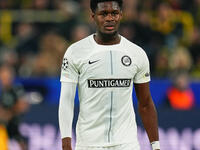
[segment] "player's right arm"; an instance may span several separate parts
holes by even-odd
[[[61,72],[61,79],[60,77],[61,85],[60,99],[59,108],[59,125],[61,134],[62,142],[62,149],[65,150],[72,150],[71,146],[72,130],[72,123],[74,114],[74,101],[76,90],[76,86],[78,82],[78,77],[79,75],[76,63],[73,61],[76,60],[76,59],[72,53],[74,49],[71,47],[69,47],[66,52],[64,56],[63,61]]]
[[[71,146],[72,130],[72,126],[74,107],[74,100],[76,89],[76,83],[68,82],[62,82],[61,85],[60,101],[59,106],[59,125],[61,134],[62,142],[62,149],[65,150],[72,150]]]

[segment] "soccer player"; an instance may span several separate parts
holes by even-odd
[[[152,150],[160,150],[159,142],[157,120],[157,115],[151,96],[149,88],[150,74],[148,59],[143,49],[129,41],[118,33],[119,24],[122,17],[122,0],[91,0],[90,4],[92,12],[92,17],[96,25],[97,29],[95,33],[71,45],[67,50],[64,56],[63,61],[61,75],[61,91],[59,109],[59,123],[61,134],[63,150],[71,150],[72,124],[76,85],[78,86],[80,109],[76,130],[76,143],[75,150],[139,150],[140,148],[137,138],[137,129],[134,110],[132,102],[132,96],[133,84],[139,102],[138,106],[140,115],[152,146]]]

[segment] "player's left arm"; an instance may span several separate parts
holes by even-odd
[[[138,107],[139,113],[143,123],[144,127],[146,131],[151,144],[152,144],[152,146],[153,150],[159,150],[160,148],[159,144],[158,125],[157,114],[156,109],[153,102],[149,88],[149,82],[145,82],[147,83],[134,83],[135,90],[138,100]]]

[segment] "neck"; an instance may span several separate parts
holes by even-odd
[[[99,32],[97,32],[94,36],[95,41],[99,44],[104,45],[110,45],[119,44],[120,43],[120,39],[121,39],[119,34],[118,33],[118,32],[111,34],[103,34]]]

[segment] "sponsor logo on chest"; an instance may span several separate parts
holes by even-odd
[[[115,87],[121,88],[126,87],[130,87],[131,83],[131,79],[88,79],[88,88],[110,88],[114,87],[117,88]]]

